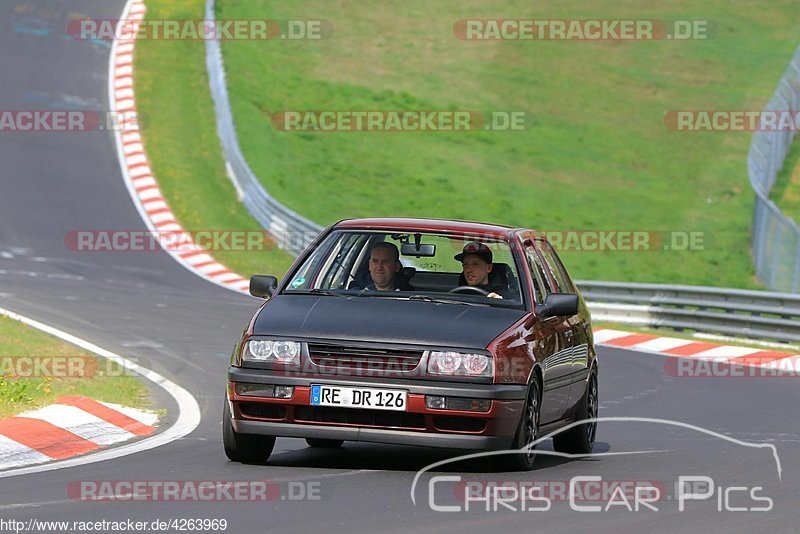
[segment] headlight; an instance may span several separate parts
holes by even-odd
[[[264,361],[269,359],[272,353],[272,348],[273,342],[269,340],[252,340],[247,342],[247,349],[245,358],[257,361]]]
[[[300,345],[298,342],[286,341],[274,341],[272,348],[274,357],[279,361],[287,363],[298,361],[300,353]]]
[[[449,375],[464,376],[489,377],[493,376],[493,370],[490,356],[479,354],[467,354],[450,351],[430,351],[428,354],[428,373],[436,375]]]
[[[300,358],[300,343],[295,341],[254,339],[247,342],[243,356],[243,360],[248,361],[275,361],[283,363],[298,363]]]

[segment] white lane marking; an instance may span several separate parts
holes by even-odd
[[[155,200],[157,201],[152,201],[144,203],[144,209],[149,212],[157,209],[168,208],[167,204],[162,200]]]
[[[224,268],[225,267],[220,264],[215,262],[215,263],[210,264],[205,266],[199,267],[198,270],[199,271],[205,274],[212,272],[218,271]]]
[[[105,446],[133,439],[136,435],[101,419],[75,406],[53,404],[37,410],[20,414],[18,416],[41,420],[63,429],[96,444]]]
[[[0,469],[4,469],[29,464],[46,462],[51,460],[51,458],[39,452],[13,440],[3,435],[0,435]]]
[[[205,254],[198,254],[190,257],[184,260],[187,263],[192,266],[200,263],[204,263],[210,261],[214,261],[210,255],[203,253]]]
[[[168,221],[174,220],[174,215],[170,212],[161,213],[152,215],[150,216],[154,223],[158,224],[163,222]]]
[[[694,342],[690,340],[666,337],[660,337],[632,346],[638,350],[658,352],[658,353]]]
[[[89,455],[72,458],[37,466],[22,467],[6,471],[0,472],[0,478],[10,477],[84,465],[97,462],[115,459],[170,443],[191,433],[199,424],[201,420],[200,408],[196,400],[188,391],[154,371],[141,367],[135,363],[85,340],[53,327],[0,307],[0,314],[38,329],[104,358],[111,360],[149,380],[169,394],[177,403],[179,412],[174,424],[163,432],[133,443],[116,448],[103,450]],[[123,11],[123,19],[127,12]]]
[[[620,331],[608,329],[603,329],[593,333],[594,342],[601,344],[617,338],[633,335],[629,332]]]
[[[143,163],[147,163],[148,160],[144,154],[136,154],[134,155],[126,156],[126,163],[131,166]]]
[[[112,403],[103,402],[101,401],[100,403],[137,421],[148,426],[155,426],[158,420],[158,415],[155,413],[141,410]]]
[[[151,176],[145,176],[134,180],[136,188],[141,188],[146,186],[157,185],[155,179]]]
[[[751,348],[747,347],[740,347],[723,345],[699,353],[693,354],[687,357],[694,359],[706,359],[723,361],[738,357],[744,356],[758,352],[762,352],[762,349]]]

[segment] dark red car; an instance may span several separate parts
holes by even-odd
[[[271,276],[253,276],[250,294],[267,299],[248,325],[230,360],[223,420],[223,438],[226,455],[233,461],[266,462],[278,436],[304,438],[312,447],[339,447],[346,440],[467,449],[521,451],[499,456],[507,468],[531,469],[535,454],[531,444],[540,436],[576,421],[587,421],[555,435],[555,450],[588,454],[594,445],[598,407],[597,366],[589,313],[576,287],[549,242],[537,231],[481,223],[423,219],[378,218],[339,221],[323,231],[295,262],[282,282]]]

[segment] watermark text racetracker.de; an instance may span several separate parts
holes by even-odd
[[[157,252],[162,250],[179,252],[201,249],[209,251],[241,251],[260,252],[275,249],[277,245],[273,236],[265,231],[211,230],[188,231],[186,230],[170,231],[126,230],[71,230],[64,236],[64,243],[67,249],[76,252]]]
[[[40,520],[36,518],[31,518],[26,521],[0,518],[0,532],[12,532],[19,534],[26,532],[38,533],[49,532],[61,533],[66,532],[128,532],[211,531],[226,531],[228,527],[228,520],[224,518],[187,518],[156,519],[140,521],[130,519],[116,520],[74,520],[70,521]]]
[[[707,20],[663,20],[641,19],[460,19],[453,24],[453,33],[456,38],[463,40],[492,41],[501,40],[540,41],[641,41],[664,40],[704,40],[709,38],[715,33],[716,24]]]
[[[488,112],[465,110],[435,110],[285,110],[272,113],[270,121],[276,130],[287,132],[459,132],[482,131],[519,131],[526,130],[532,121],[531,113],[521,110],[502,111],[498,110]]]
[[[200,249],[215,251],[261,252],[277,248],[284,249],[303,248],[319,234],[312,232],[299,232],[287,231],[273,234],[265,231],[235,230],[194,230],[158,231],[121,229],[117,230],[72,230],[65,234],[64,243],[67,249],[76,252],[129,252],[186,251]],[[537,232],[559,252],[640,252],[663,251],[703,251],[714,245],[713,235],[703,231],[665,231],[608,229],[610,230],[549,230]],[[505,245],[496,244],[492,236],[470,235],[469,240],[485,242],[487,246],[505,250]],[[454,251],[459,252],[464,244],[453,240]]]
[[[0,355],[0,378],[16,379],[37,378],[68,379],[85,379],[104,376],[108,377],[129,376],[137,376],[134,371],[112,360],[83,355]],[[150,368],[150,362],[140,357],[131,357],[130,360],[135,362],[138,366]]]
[[[71,500],[85,502],[199,502],[264,502],[287,501],[321,501],[321,483],[317,481],[287,481],[279,483],[271,480],[79,480],[70,482],[67,487],[67,495]]]
[[[97,19],[84,18],[70,21],[67,27],[67,34],[75,40],[125,40],[129,39],[146,40],[319,40],[329,38],[334,30],[330,21],[306,19],[302,20],[243,19],[209,20],[147,19],[143,20],[131,19]]]
[[[732,359],[722,358],[668,358],[664,363],[665,374],[671,377],[682,378],[727,378],[731,379],[752,378],[767,378],[800,377],[800,357],[791,353],[781,353],[765,351],[764,355],[741,356]]]
[[[58,133],[69,132],[112,131],[133,131],[145,128],[147,124],[147,116],[133,111],[122,111],[70,110],[61,109],[39,110],[8,110],[0,110],[0,132],[26,133],[31,132],[54,132]]]
[[[675,110],[667,112],[664,117],[664,124],[669,130],[681,132],[748,132],[761,131],[772,132],[776,131],[787,132],[795,132],[800,131],[800,110]]]

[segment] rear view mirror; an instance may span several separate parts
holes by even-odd
[[[270,298],[277,287],[278,280],[275,276],[265,275],[253,275],[250,279],[249,291],[252,296],[262,298]]]
[[[546,296],[545,302],[537,307],[537,315],[542,319],[550,317],[567,316],[572,316],[578,313],[579,300],[577,294],[563,293],[551,293]]]
[[[401,248],[401,254],[404,256],[427,257],[431,257],[435,256],[436,248],[435,244],[422,244],[416,245],[413,243],[402,243]]]

